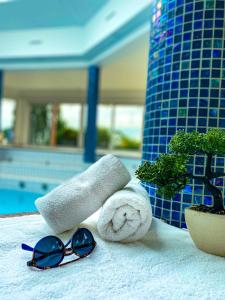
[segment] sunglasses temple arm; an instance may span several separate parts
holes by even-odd
[[[34,249],[28,245],[23,243],[22,242],[21,247],[23,250],[33,252]]]

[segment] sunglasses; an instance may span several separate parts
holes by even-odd
[[[33,252],[32,260],[27,262],[27,266],[36,268],[44,270],[59,267],[78,260],[87,256],[95,249],[96,243],[91,232],[85,228],[79,228],[74,234],[70,240],[64,245],[64,244],[58,237],[54,236],[48,236],[43,238],[36,244],[34,248],[31,247],[25,244],[21,245],[22,249],[24,250]],[[73,255],[71,254],[75,254],[78,258],[61,264],[65,256]],[[67,247],[71,244],[71,245],[68,249]]]

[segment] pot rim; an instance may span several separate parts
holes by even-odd
[[[190,209],[194,206],[190,206],[190,207],[185,208],[185,214],[186,212],[186,211],[190,211],[197,214],[201,214],[204,215],[202,214],[209,216],[220,218],[222,219],[225,218],[225,215],[214,214],[212,213],[207,212],[197,211],[193,209]]]

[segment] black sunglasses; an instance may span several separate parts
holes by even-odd
[[[70,240],[64,245],[64,244],[58,237],[54,236],[48,236],[43,238],[36,244],[34,248],[31,247],[25,244],[21,245],[23,250],[29,251],[33,251],[33,256],[32,260],[27,262],[27,266],[45,270],[47,269],[59,267],[78,260],[87,256],[95,249],[96,243],[91,232],[85,228],[79,228],[74,234]],[[71,261],[60,264],[63,260],[65,256],[73,255],[71,254],[75,254],[79,257]],[[70,244],[71,242],[71,247],[67,248]]]

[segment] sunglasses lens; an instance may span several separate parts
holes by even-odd
[[[49,267],[54,267],[58,265],[63,259],[64,255],[64,245],[61,240],[56,237],[52,236],[47,236],[39,241],[34,248],[34,259],[37,266],[42,268]]]
[[[72,248],[74,252],[74,253],[81,257],[90,254],[93,250],[95,246],[94,241],[94,239],[92,233],[88,230],[84,228],[81,228],[77,230],[72,239]]]

